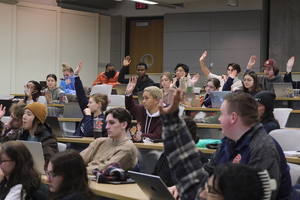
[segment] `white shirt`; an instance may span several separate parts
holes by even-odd
[[[17,200],[21,199],[20,200],[24,200],[26,196],[26,192],[24,191],[23,197],[24,198],[20,199],[21,191],[22,189],[22,185],[20,184],[18,184],[16,185],[10,189],[9,193],[6,195],[5,200]]]

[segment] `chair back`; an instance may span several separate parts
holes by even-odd
[[[108,95],[108,98],[110,102],[109,105],[111,107],[125,107],[125,95]]]
[[[94,85],[91,90],[90,95],[92,95],[96,93],[98,93],[110,95],[112,91],[112,85],[108,85],[104,84],[106,85]]]
[[[268,134],[271,136],[278,142],[281,147],[283,151],[298,151],[300,148],[300,130],[294,129],[277,129],[272,131]]]
[[[289,117],[290,113],[293,109],[289,108],[274,108],[273,114],[274,114],[275,119],[277,119],[281,128],[284,128]]]
[[[290,173],[292,185],[293,186],[300,183],[300,165],[291,163],[286,163],[289,165],[290,169]]]

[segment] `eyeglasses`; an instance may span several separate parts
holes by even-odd
[[[182,73],[186,71],[182,70],[175,70],[175,73],[179,72],[177,73]]]
[[[5,162],[14,161],[12,160],[0,160],[0,164],[1,164]]]
[[[205,184],[205,190],[208,195],[212,197],[218,197],[223,196],[223,195],[212,190],[213,188],[207,184],[207,181]]]
[[[237,69],[235,69],[227,69],[227,71],[233,71]]]
[[[57,176],[51,171],[45,171],[46,175],[47,176],[48,176],[51,181]]]
[[[243,82],[252,82],[254,80],[250,79],[243,79]]]

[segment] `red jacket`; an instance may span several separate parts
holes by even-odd
[[[113,78],[109,78],[105,75],[105,71],[103,72],[101,72],[93,83],[92,86],[97,85],[104,84],[113,85],[113,87],[114,89],[116,84],[121,84],[118,82],[119,72],[116,72],[115,76]]]

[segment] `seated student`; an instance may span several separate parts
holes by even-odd
[[[171,102],[172,96],[175,89],[173,85],[173,81],[172,76],[170,72],[163,72],[160,78],[160,83],[162,87],[163,99],[163,103],[167,105],[169,105]]]
[[[94,195],[89,187],[89,182],[86,169],[84,162],[82,158],[77,151],[70,149],[54,154],[49,161],[46,172],[47,176],[47,181],[49,185],[50,195],[50,200],[55,200],[59,199],[66,200],[90,200],[95,199]]]
[[[201,107],[211,108],[212,106],[210,91],[219,91],[220,86],[221,88],[220,82],[218,79],[214,78],[211,78],[207,80],[205,88],[205,94],[200,96],[199,98]],[[194,120],[198,123],[205,123],[214,124],[219,123],[218,118],[220,116],[220,112],[205,112],[207,113],[202,112],[198,112],[194,117]]]
[[[110,63],[109,62],[106,66],[106,70],[105,71],[100,73],[95,80],[91,86],[104,84],[113,85],[113,88],[115,88],[115,84],[121,84],[118,82],[119,72],[116,72],[115,65]]]
[[[287,63],[286,70],[286,74],[284,76],[284,82],[292,82],[292,85],[294,89],[299,89],[300,87],[300,81],[293,81],[292,78],[292,70],[294,63],[294,61],[295,59],[293,55],[288,61]]]
[[[12,104],[12,105],[9,110],[11,114],[9,120],[10,121],[6,124],[5,124],[2,122],[0,122],[3,126],[4,127],[1,133],[1,143],[6,142],[10,140],[16,140],[22,133],[22,128],[23,123],[22,119],[24,112],[26,104],[22,103],[18,104]],[[0,105],[0,119],[4,116],[5,112],[5,108],[2,107],[2,105]]]
[[[147,72],[147,65],[144,63],[138,63],[136,66],[136,72],[138,77],[136,86],[134,89],[133,93],[135,94],[144,90],[144,88],[149,87],[147,86],[152,86],[154,85],[154,81],[148,77]],[[127,84],[129,83],[129,79],[125,79],[125,74],[128,69],[129,64],[131,63],[130,56],[126,56],[124,59],[123,64],[123,66],[119,74],[118,81],[120,83]]]
[[[66,84],[66,89],[65,93],[68,94],[74,94],[72,95],[76,94],[75,88],[74,73],[73,69],[65,63],[62,63],[62,70],[63,76],[65,80]]]
[[[154,175],[158,175],[163,181],[167,187],[173,186],[174,184],[169,166],[168,161],[166,157],[165,153],[162,153],[159,159],[156,164],[153,172],[151,173]],[[192,137],[195,144],[198,143],[199,139],[200,139],[197,133],[197,125],[194,120],[190,117],[186,116],[183,116],[182,118],[185,122],[190,134],[191,134]],[[201,160],[200,160],[202,164],[209,162],[206,156],[203,152],[199,151]]]
[[[75,85],[77,97],[80,108],[84,115],[83,119],[80,122],[73,135],[75,136],[94,137],[94,131],[93,127],[94,119],[96,118],[103,119],[102,122],[102,137],[106,137],[107,133],[106,128],[105,129],[106,124],[104,120],[104,112],[106,109],[108,105],[108,96],[103,94],[97,93],[93,94],[90,98],[87,98],[84,91],[83,85],[80,79],[79,74],[82,68],[82,61],[80,61],[78,66],[76,70],[75,71]],[[66,148],[72,148],[81,151],[89,146],[86,144],[72,143]]]
[[[134,169],[138,162],[137,157],[137,150],[135,146],[132,142],[127,136],[127,131],[131,124],[132,118],[130,114],[126,109],[122,108],[112,108],[105,112],[106,127],[108,134],[108,138],[98,138],[89,145],[85,150],[80,153],[84,161],[88,174],[92,174],[92,170],[96,168],[100,170],[105,170],[112,163],[120,163],[121,166],[125,171]]]
[[[61,89],[62,88],[57,86],[57,76],[54,74],[48,74],[46,78],[47,89],[46,87],[44,90],[44,92],[47,93],[51,93],[52,95],[52,101],[55,100],[59,102],[60,98],[63,98],[59,95],[63,94],[63,96],[65,103],[68,103],[67,98],[65,95],[65,92]],[[63,114],[63,108],[61,107],[47,107],[48,111],[48,116],[59,116],[59,114]]]
[[[205,59],[207,55],[207,51],[204,51],[202,55],[199,60],[200,64],[200,66],[204,74],[208,79],[211,78],[216,78],[220,81],[221,85],[220,90],[222,90],[225,83],[227,80],[231,83],[227,83],[230,85],[230,90],[226,89],[226,91],[230,91],[241,90],[242,88],[242,83],[240,79],[239,80],[237,75],[241,72],[241,70],[240,65],[239,65],[235,63],[229,63],[227,67],[227,76],[229,77],[228,79],[225,75],[219,76],[211,73],[209,69],[206,66],[204,62]],[[230,74],[232,74],[232,77],[230,77]],[[233,71],[234,73],[234,74],[232,73]]]
[[[50,124],[45,123],[46,116],[47,114],[47,110],[45,105],[37,102],[35,102],[28,104],[25,108],[25,109],[23,117],[23,132],[19,137],[18,139],[21,140],[30,141],[41,142],[43,150],[44,156],[46,162],[50,159],[52,155],[58,151],[57,141],[56,138],[55,133],[53,133],[53,129],[48,125]]]
[[[273,83],[280,83],[284,82],[281,73],[279,72],[279,68],[275,66],[276,64],[275,60],[273,59],[269,59],[265,61],[262,67],[263,69],[264,75],[259,77],[259,82],[263,90],[274,92]],[[246,71],[250,71],[255,64],[256,60],[256,56],[251,56],[250,58],[247,66]]]
[[[253,97],[249,94],[241,92],[235,92],[225,95],[223,103],[221,105],[221,114],[219,118],[222,128],[222,132],[224,136],[220,147],[213,153],[209,162],[203,165],[199,162],[199,151],[192,142],[186,128],[179,118],[177,111],[180,98],[180,89],[174,93],[174,104],[166,108],[160,108],[162,119],[164,124],[163,135],[165,151],[170,165],[171,171],[174,172],[173,176],[178,178],[174,181],[180,189],[179,193],[193,191],[195,196],[200,187],[205,185],[201,180],[204,169],[210,175],[214,175],[214,169],[218,166],[225,163],[241,163],[267,170],[271,178],[276,180],[278,187],[272,194],[272,199],[287,199],[291,193],[291,179],[288,166],[282,150],[279,144],[270,136],[264,131],[263,127],[258,120],[258,111],[257,104]],[[186,173],[182,173],[183,169]],[[190,153],[186,154],[187,150]],[[174,193],[174,186],[172,188]]]
[[[31,154],[27,147],[22,143],[18,141],[9,141],[2,144],[0,150],[1,159],[0,172],[0,199],[5,200],[13,200],[17,199],[24,200],[28,199],[41,200],[47,200],[48,198],[47,190],[45,185],[41,183],[39,172],[36,170],[34,162]]]
[[[174,84],[176,88],[180,88],[181,90],[189,92],[193,92],[193,87],[200,77],[200,75],[199,74],[195,74],[192,79],[189,73],[189,67],[186,65],[182,63],[178,63],[174,69],[175,74],[173,78],[173,84]],[[191,89],[187,90],[188,86]]]
[[[41,95],[42,86],[38,82],[31,80],[24,87],[25,94],[25,98],[24,99],[19,101],[19,103],[24,103],[28,104],[32,102],[37,102],[41,103],[45,105],[47,105],[47,102],[45,97]]]
[[[144,89],[143,96],[143,105],[139,105],[135,104],[132,93],[137,83],[137,79],[134,77],[132,77],[129,82],[126,89],[125,98],[125,107],[137,121],[141,123],[141,130],[142,134],[135,134],[133,139],[136,141],[141,141],[143,137],[147,137],[151,139],[161,139],[162,127],[161,119],[160,119],[158,106],[160,101],[162,98],[162,93],[159,88],[155,86],[151,86]]]
[[[255,100],[256,101],[258,105],[258,109],[260,122],[263,126],[266,132],[269,133],[273,130],[278,129],[280,129],[280,126],[278,122],[274,117],[273,110],[274,112],[274,105],[276,97],[275,93],[268,91],[261,91],[254,96]]]
[[[243,90],[241,91],[251,94],[253,96],[257,94],[258,92],[262,91],[262,89],[259,83],[257,74],[253,71],[246,71],[244,74],[242,82],[243,84]]]

